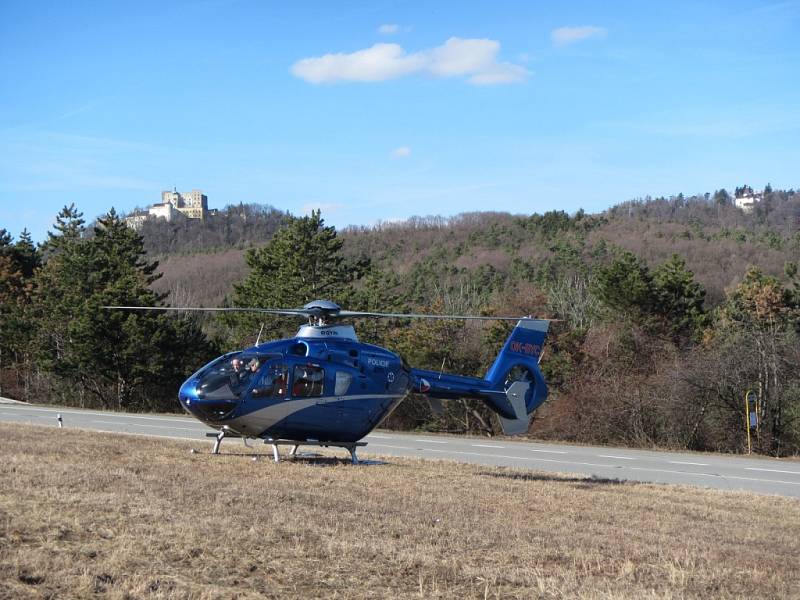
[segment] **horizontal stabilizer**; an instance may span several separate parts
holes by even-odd
[[[526,416],[525,418],[512,420],[499,416],[498,417],[505,435],[519,435],[527,433],[530,423],[530,417]]]

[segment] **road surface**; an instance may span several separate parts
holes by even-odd
[[[742,490],[765,494],[800,497],[800,461],[693,453],[680,453],[503,440],[399,433],[378,430],[366,437],[367,447],[358,451],[362,459],[373,455],[415,457],[430,459],[442,459],[481,464],[532,469],[551,472],[572,473],[604,479],[701,486],[727,490]],[[0,408],[0,421],[25,423],[58,427],[57,415],[62,415],[63,427],[197,441],[214,441],[205,434],[214,431],[192,418],[178,416],[142,415],[1,403]],[[223,441],[222,451],[241,448],[241,440],[232,439]]]

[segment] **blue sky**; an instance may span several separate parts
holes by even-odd
[[[212,208],[240,201],[267,203],[298,214],[317,206],[336,227],[424,215],[494,209],[526,214],[556,209],[597,211],[635,196],[704,192],[745,183],[785,188],[800,186],[800,1],[754,2],[577,2],[569,3],[521,2],[327,2],[277,3],[224,0],[181,2],[54,2],[3,0],[0,9],[0,226],[16,236],[26,226],[41,241],[59,209],[72,201],[91,219],[113,207],[123,212],[159,201],[161,189],[204,189]]]

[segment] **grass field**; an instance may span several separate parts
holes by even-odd
[[[253,461],[251,451],[231,443],[225,450],[243,454],[211,457],[208,444],[194,444],[202,453],[190,454],[191,443],[33,427],[0,425],[0,598],[68,598],[98,595],[113,598],[565,598],[800,598],[800,502],[793,499],[562,476],[529,471],[393,458],[382,464],[352,466],[330,456],[272,464],[262,446],[261,460]]]

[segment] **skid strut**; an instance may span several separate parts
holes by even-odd
[[[212,454],[219,454],[220,445],[226,434],[226,430],[224,428],[215,436],[216,440],[213,447]]]
[[[277,440],[270,438],[266,438],[264,442],[271,445],[275,462],[280,462],[280,454],[278,448],[279,445],[284,445],[291,446],[289,453],[289,458],[296,458],[298,449],[301,445],[324,447],[338,447],[347,449],[350,454],[352,464],[359,464],[356,454],[356,448],[366,446],[366,442],[330,442],[310,441],[288,440]]]
[[[324,447],[337,447],[346,449],[349,452],[352,464],[360,464],[355,451],[360,447],[366,446],[366,442],[331,442],[288,440],[268,438],[264,438],[264,443],[272,446],[273,456],[274,462],[280,462],[281,459],[279,449],[279,445],[286,445],[291,446],[289,453],[289,458],[295,458],[301,445]],[[207,436],[215,438],[212,454],[216,455],[220,454],[220,447],[222,440],[226,437],[242,437],[238,433],[231,431],[226,425],[219,430],[219,433],[208,433]],[[245,445],[248,445],[244,439]]]

